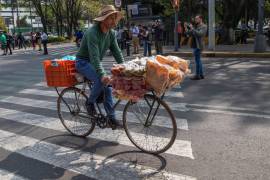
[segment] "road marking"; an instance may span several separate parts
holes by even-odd
[[[31,94],[45,96],[55,97],[57,98],[58,96],[55,91],[49,91],[34,89],[25,89],[21,91],[18,93],[23,94]],[[178,128],[179,129],[184,130],[188,130],[188,123],[186,119],[180,118],[175,118]],[[158,122],[157,126],[169,127],[170,128],[171,126],[165,118],[161,116],[157,116],[158,120],[157,122]],[[123,111],[116,110],[117,117],[118,119],[122,119],[122,117]],[[135,118],[137,119],[134,114],[128,113],[128,116],[131,117],[132,117],[131,122],[135,122],[134,119]],[[125,102],[121,103],[124,105],[127,103]]]
[[[0,64],[1,65],[5,65],[12,64],[20,62],[24,62],[24,60],[7,60],[9,61],[4,60],[2,61],[1,59]]]
[[[58,95],[55,91],[51,90],[47,90],[33,89],[25,89],[19,92],[22,93],[29,94],[40,95],[45,96],[58,97]],[[182,92],[176,92],[170,91],[164,96],[166,97],[181,98],[185,97],[184,96]]]
[[[114,179],[121,179],[138,178],[147,176],[150,172],[151,173],[158,171],[149,167],[136,164],[126,161],[114,159],[113,158],[107,159],[103,156],[89,153],[83,152],[77,149],[74,149],[53,144],[36,139],[24,136],[22,136],[6,131],[0,130],[0,144],[1,148],[23,155],[23,156],[38,160],[67,170],[82,174],[89,177],[97,179],[107,180]],[[179,174],[162,171],[157,174],[165,179],[186,180],[195,180],[196,178]]]
[[[270,114],[270,112],[266,111],[258,111],[254,109],[250,108],[232,107],[231,105],[230,107],[226,106],[202,105],[204,104],[194,104],[182,103],[172,102],[166,101],[166,102],[169,106],[171,110],[187,112],[190,111],[202,112],[211,113],[215,113],[229,115],[245,116],[252,117],[270,119],[270,115],[267,115],[268,114]],[[33,93],[33,95],[37,91],[41,91],[36,93],[40,93],[39,95],[45,95],[47,92],[47,96],[57,97],[58,95],[52,91],[50,91],[40,92],[44,90],[35,90],[27,89],[20,92],[23,93]],[[252,111],[256,113],[236,112],[231,112],[234,111],[240,111],[238,110],[245,111]],[[44,82],[40,82],[42,83],[35,84],[35,86],[45,86]],[[123,105],[127,102],[123,101],[120,103]],[[171,92],[172,91],[168,92],[168,96],[169,96]],[[214,108],[212,109],[205,109],[205,107],[208,108]],[[262,115],[262,113],[266,113],[267,114],[266,115]],[[221,110],[216,110],[219,109]]]
[[[59,119],[57,118],[52,118],[48,117],[19,111],[0,108],[0,117],[32,125],[40,126],[41,127],[63,131],[63,127]],[[110,141],[115,141],[122,145],[133,146],[133,145],[130,141],[126,135],[124,130],[117,130],[113,131],[110,129],[102,129],[96,128],[90,136],[101,140]],[[191,142],[189,141],[180,140],[176,139],[173,145],[166,153],[169,154],[180,156],[187,157],[191,159],[195,159],[194,158],[192,151]],[[160,142],[168,141],[168,138],[164,138],[153,136],[154,139]],[[136,133],[132,133],[139,139],[145,139],[144,134]],[[30,101],[26,104],[31,105]],[[17,100],[17,102],[22,102],[19,100]],[[81,125],[85,127],[85,124]],[[39,107],[41,106],[37,106],[35,107]],[[44,104],[46,103],[45,101]],[[50,105],[45,105],[48,106]]]
[[[29,180],[25,178],[24,178],[21,176],[16,175],[15,173],[11,172],[1,169],[0,170],[0,179],[3,180]]]

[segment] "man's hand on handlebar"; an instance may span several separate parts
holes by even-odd
[[[103,76],[101,80],[103,84],[108,85],[110,84],[111,78],[110,76]]]

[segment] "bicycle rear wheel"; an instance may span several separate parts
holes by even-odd
[[[148,94],[146,94],[143,99],[136,103],[128,102],[124,109],[123,116],[123,123],[125,131],[127,135],[130,140],[136,147],[145,152],[155,154],[159,154],[164,152],[170,148],[173,144],[175,140],[177,133],[177,127],[175,119],[173,114],[167,104],[162,100],[156,96]]]
[[[74,87],[70,87],[65,89],[61,92],[61,93],[57,101],[57,107],[58,115],[64,127],[73,135],[82,137],[87,136],[93,131],[95,127],[95,123],[89,116],[86,109],[85,104],[87,97],[80,89]]]

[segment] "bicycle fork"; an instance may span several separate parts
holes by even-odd
[[[146,123],[145,121],[144,126],[148,126],[147,127],[151,126],[155,117],[160,106],[160,101],[159,103],[158,99],[155,98],[152,103],[151,106],[147,99],[146,100],[147,104],[150,105],[150,111],[149,112],[147,116]],[[152,117],[151,118],[151,114],[155,105],[155,104],[157,100],[157,104],[158,103],[156,108]],[[165,94],[165,92],[161,97],[160,99],[163,99]]]

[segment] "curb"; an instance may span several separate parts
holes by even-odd
[[[206,51],[202,53],[202,57],[216,57],[233,58],[270,58],[270,52],[264,53],[260,53],[242,52],[208,52]],[[194,56],[192,52],[176,52],[172,51],[170,52],[165,52],[164,55],[171,55],[185,57],[192,57]]]

